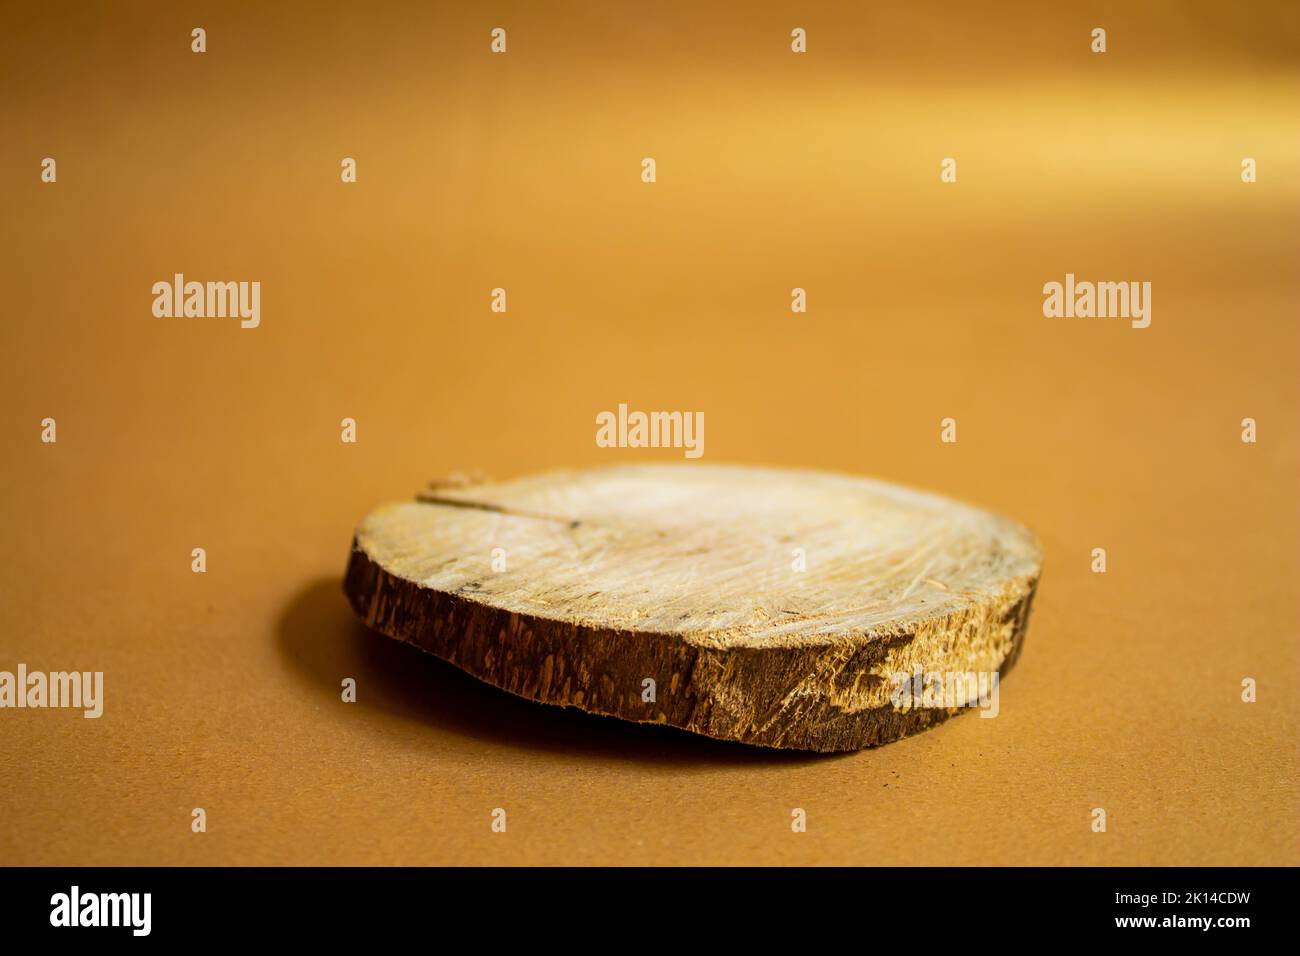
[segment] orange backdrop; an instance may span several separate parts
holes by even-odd
[[[0,861],[7,863],[954,863],[1297,864],[1298,399],[1300,16],[1289,3],[730,4],[414,4],[13,4],[0,37],[2,243],[0,669],[104,670],[106,702],[101,720],[53,710],[0,710]],[[1003,686],[998,720],[961,719],[883,749],[836,757],[772,753],[528,705],[359,627],[338,592],[353,524],[370,508],[449,471],[475,468],[503,477],[555,466],[681,459],[681,451],[598,449],[594,415],[619,404],[707,413],[706,461],[825,467],[917,485],[1005,513],[1039,533],[1047,562],[1023,658]],[[1065,277],[1152,282],[1152,324],[1042,317],[1042,284]],[[151,285],[180,271],[191,279],[260,281],[262,323],[153,317]],[[489,312],[491,288],[508,289],[508,313]],[[509,810],[507,834],[489,831],[493,807]],[[790,313],[791,288],[807,289],[808,313]],[[507,53],[488,51],[494,26],[508,29]],[[958,443],[938,441],[943,417],[957,419]],[[939,182],[942,158],[958,160],[958,182]],[[358,182],[340,182],[341,158],[357,159]],[[357,420],[358,443],[340,442],[341,418]],[[339,701],[345,676],[358,679],[358,703]],[[789,831],[793,806],[808,811],[808,832]],[[1108,573],[1090,573],[1094,547],[1107,548]],[[808,53],[790,52],[793,27],[807,29]],[[42,418],[57,419],[57,444],[40,442]],[[1258,183],[1241,182],[1242,158],[1258,160]],[[1257,419],[1258,443],[1240,441],[1242,418]],[[206,548],[208,572],[191,573],[192,548]],[[1089,51],[1095,26],[1107,29],[1107,53]],[[645,156],[657,159],[657,183],[639,181]],[[207,30],[207,53],[191,53],[192,28]],[[42,158],[57,159],[57,183],[41,182]],[[192,808],[207,810],[207,833],[191,833]],[[1091,832],[1094,807],[1108,810],[1108,832]],[[1258,702],[1240,700],[1245,677],[1258,681]]]

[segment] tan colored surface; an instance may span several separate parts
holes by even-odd
[[[141,3],[119,10],[28,5],[10,10],[0,45],[2,268],[0,667],[104,669],[108,701],[98,722],[60,711],[0,711],[0,861],[11,863],[1299,863],[1296,702],[1300,461],[1296,243],[1300,189],[1300,27],[1294,7],[1090,5],[1074,13],[1024,3],[984,16],[932,6],[845,12],[839,3],[717,15],[670,3],[619,15],[604,4],[502,6],[490,13],[312,5],[192,13]],[[561,465],[680,459],[680,452],[599,450],[593,416],[620,403],[707,412],[707,460],[833,468],[931,489],[1011,516],[1039,534],[1047,558],[1024,656],[1004,685],[998,719],[964,718],[880,750],[833,758],[769,753],[529,706],[357,626],[338,589],[352,524],[375,502],[410,496],[427,477],[475,464],[500,477]],[[150,316],[150,284],[173,274],[263,282],[262,328]],[[1040,287],[1065,275],[1153,281],[1153,326],[1042,318]],[[504,59],[486,54],[487,30],[501,22],[512,31]],[[1111,53],[1087,54],[1087,30],[1107,26]],[[809,28],[809,55],[786,52],[792,25]],[[939,185],[938,160],[957,156],[961,181]],[[488,313],[488,289],[509,289],[509,314]],[[360,183],[338,183],[341,157],[358,157]],[[794,285],[810,290],[806,317],[787,311]],[[188,52],[193,25],[209,29],[209,54]],[[937,441],[942,416],[959,420],[958,445]],[[358,419],[360,444],[339,443],[341,417]],[[44,415],[59,419],[57,446],[37,440]],[[41,157],[58,158],[59,183],[38,182]],[[1108,548],[1110,572],[1089,574],[1089,551]],[[1259,159],[1260,182],[1239,182],[1241,157]],[[1259,420],[1259,444],[1237,440],[1242,417]],[[658,158],[659,183],[636,179],[644,155]],[[360,703],[338,701],[343,676],[358,678]],[[508,808],[508,833],[489,832],[489,811]],[[1259,680],[1259,703],[1239,702],[1244,676]],[[1094,806],[1109,810],[1109,833],[1089,832]],[[208,548],[208,574],[188,570],[194,546]],[[209,833],[189,832],[194,806],[208,810]],[[808,810],[808,833],[789,832],[794,806]]]

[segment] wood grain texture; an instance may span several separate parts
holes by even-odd
[[[484,681],[526,698],[635,721],[667,724],[712,737],[774,747],[835,751],[883,744],[935,724],[960,708],[895,706],[890,676],[904,671],[1002,673],[1016,661],[1042,561],[1038,543],[1027,530],[1005,519],[946,499],[871,480],[817,472],[721,466],[653,465],[549,473],[505,482],[434,486],[414,502],[381,506],[357,528],[343,588],[355,610],[374,629],[437,655]],[[654,701],[646,700],[646,678],[655,681]]]

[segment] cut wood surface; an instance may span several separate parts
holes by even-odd
[[[1001,517],[940,497],[868,479],[808,471],[686,464],[634,466],[550,473],[501,482],[433,486],[416,501],[379,507],[358,526],[343,587],[355,611],[373,628],[439,656],[488,683],[532,700],[635,721],[667,724],[707,736],[767,746],[832,751],[878,745],[926,728],[961,709],[897,699],[898,674],[1001,674],[1018,656],[1041,563],[1039,545],[1026,529]]]

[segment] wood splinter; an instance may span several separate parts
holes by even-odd
[[[1006,519],[939,497],[872,480],[818,472],[728,466],[648,465],[549,473],[504,482],[439,484],[416,501],[379,507],[357,528],[343,588],[356,612],[374,629],[441,657],[480,679],[524,698],[639,722],[667,724],[711,737],[771,747],[839,752],[882,744],[930,727],[965,707],[978,706],[1019,654],[1042,559],[1033,534]]]

